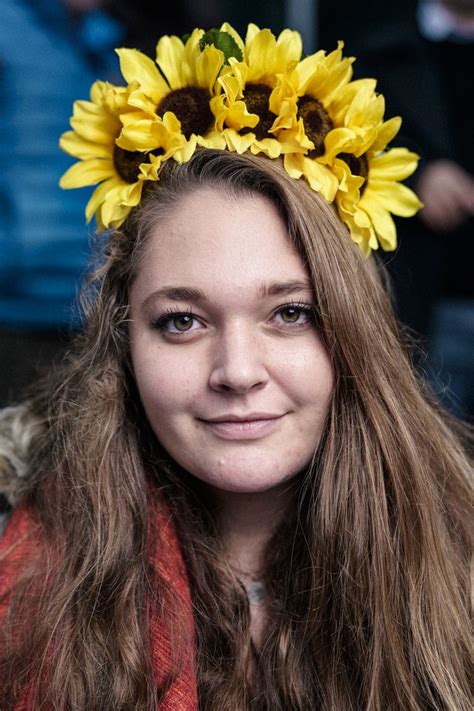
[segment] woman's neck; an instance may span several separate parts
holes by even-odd
[[[216,493],[219,510],[219,518],[223,545],[227,555],[229,564],[246,591],[249,604],[251,638],[256,649],[261,649],[268,620],[269,600],[264,578],[266,550],[269,541],[288,510],[292,498],[291,487],[286,485],[270,491],[248,494],[220,491]]]
[[[219,509],[219,517],[221,525],[222,541],[228,556],[230,565],[243,581],[259,580],[263,573],[266,547],[275,530],[282,520],[288,508],[291,499],[288,484],[277,489],[258,493],[216,492]]]

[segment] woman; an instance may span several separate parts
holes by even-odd
[[[470,709],[468,674],[468,462],[457,427],[421,391],[402,346],[377,265],[361,253],[393,237],[386,204],[387,189],[393,188],[392,205],[416,202],[396,181],[413,157],[383,150],[394,124],[373,118],[379,101],[370,83],[350,82],[350,64],[336,53],[301,61],[297,35],[286,31],[277,39],[251,26],[245,45],[228,25],[210,35],[193,33],[187,43],[167,38],[156,47],[161,74],[136,52],[120,50],[126,90],[96,86],[90,104],[80,103],[63,145],[81,160],[64,181],[102,180],[88,208],[102,226],[115,228],[99,241],[103,253],[87,291],[85,332],[59,377],[30,403],[29,473],[2,541],[3,644],[1,708],[161,709]],[[204,125],[203,90],[210,86],[211,123]],[[202,122],[200,131],[185,123],[190,116]],[[264,71],[262,48],[274,74]],[[193,85],[182,85],[194,66]]]

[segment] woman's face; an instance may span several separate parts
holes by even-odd
[[[333,373],[328,354],[312,318],[313,297],[308,275],[301,259],[290,242],[285,223],[272,203],[258,196],[234,196],[204,187],[179,200],[172,214],[161,219],[149,239],[138,275],[131,289],[131,354],[136,381],[147,417],[159,441],[177,463],[198,478],[219,490],[246,493],[267,491],[290,479],[308,464],[319,442],[333,388]]]

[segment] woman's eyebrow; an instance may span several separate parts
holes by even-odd
[[[161,298],[166,298],[175,301],[192,301],[196,303],[202,303],[209,300],[205,293],[201,290],[196,288],[185,286],[166,286],[154,291],[146,297],[142,305],[145,306],[152,301]],[[312,292],[312,286],[309,280],[290,280],[288,281],[274,281],[262,284],[259,289],[259,298],[289,294],[298,291],[303,291]]]
[[[259,294],[262,299],[269,296],[275,296],[289,294],[298,291],[306,291],[313,292],[313,288],[309,280],[291,280],[287,281],[273,281],[267,284],[264,284],[260,287]]]
[[[200,290],[195,288],[184,286],[166,286],[152,292],[152,293],[147,296],[142,305],[145,306],[149,303],[159,298],[165,298],[176,301],[190,300],[196,302],[203,302],[207,300],[206,294]]]

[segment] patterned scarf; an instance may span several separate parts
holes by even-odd
[[[160,711],[196,711],[198,707],[195,666],[194,643],[194,631],[191,598],[187,576],[175,528],[169,514],[164,506],[153,504],[150,511],[149,546],[150,561],[161,578],[167,582],[179,603],[181,627],[185,641],[179,657],[180,666],[160,705]],[[25,507],[20,506],[14,511],[4,534],[0,539],[0,558],[2,562],[2,576],[0,582],[0,599],[5,600],[0,607],[0,621],[5,615],[8,603],[8,596],[18,576],[38,550],[38,528],[32,516]],[[153,671],[157,685],[161,685],[170,672],[176,659],[176,650],[171,642],[169,633],[157,612],[150,615],[150,641]],[[32,688],[27,690],[14,707],[14,711],[34,711]]]

